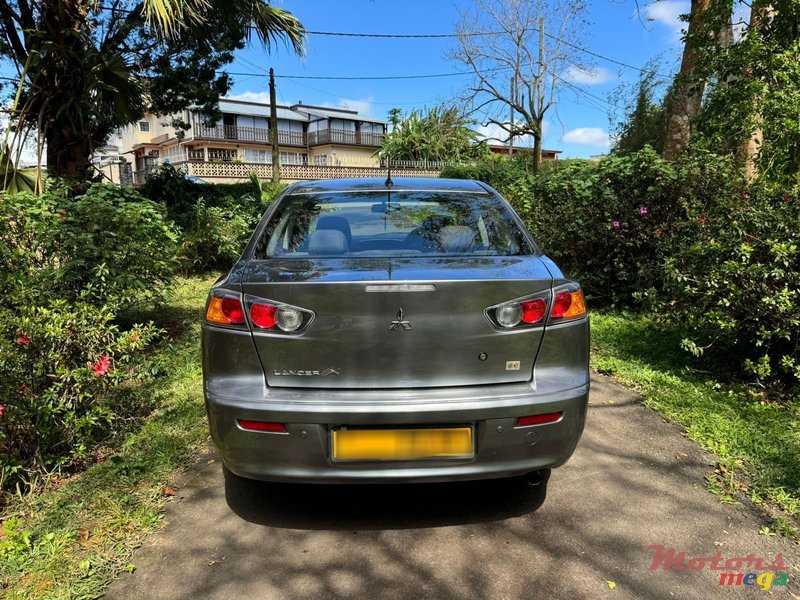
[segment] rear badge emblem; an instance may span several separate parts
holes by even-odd
[[[331,375],[340,375],[340,369],[327,368],[323,370],[273,370],[273,374],[276,376],[298,376],[302,377],[319,376],[323,377]]]
[[[395,331],[401,328],[404,330],[412,330],[413,328],[411,324],[408,320],[405,320],[404,312],[401,307],[397,312],[396,319],[392,321],[389,327],[389,331]]]

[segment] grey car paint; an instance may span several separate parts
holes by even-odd
[[[203,327],[204,388],[211,432],[227,467],[237,475],[268,480],[317,482],[432,481],[511,476],[562,465],[572,453],[583,430],[589,386],[588,357],[588,317],[526,329],[502,331],[487,317],[486,308],[521,297],[539,296],[550,304],[554,288],[571,283],[551,260],[540,254],[527,231],[534,254],[521,256],[354,258],[255,259],[255,245],[275,209],[289,195],[386,190],[383,180],[341,180],[294,184],[266,212],[240,261],[213,288],[242,294],[245,303],[264,299],[313,311],[314,319],[301,335],[258,331],[251,324],[243,330],[205,323]],[[475,427],[476,455],[467,459],[338,463],[330,459],[330,430],[339,427],[404,426],[467,425]],[[470,191],[498,195],[486,185],[469,181],[396,179],[392,190]],[[286,423],[287,433],[247,432],[237,425],[238,418]],[[560,421],[538,426],[516,427],[518,416],[562,411]]]

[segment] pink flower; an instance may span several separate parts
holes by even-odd
[[[29,386],[26,384],[24,383],[19,386],[19,390],[20,394],[27,394],[29,390]]]
[[[101,354],[97,362],[90,366],[91,370],[98,376],[103,376],[107,374],[111,369],[111,359],[105,354]]]
[[[30,337],[23,333],[19,333],[16,342],[18,345],[22,346],[27,349],[32,341]]]
[[[639,211],[641,215],[645,215],[648,214],[648,208],[645,206],[641,206],[643,207],[640,207]]]
[[[616,221],[612,221],[612,225],[614,229],[619,229],[620,227],[620,222],[615,220]]]
[[[707,221],[707,217],[704,215],[702,214],[698,216],[697,219],[700,223],[704,223]]]
[[[751,196],[749,193],[745,192],[743,195],[743,198],[746,200],[750,200]]]
[[[6,407],[6,405],[4,404],[0,404],[0,417],[3,417],[5,413]]]

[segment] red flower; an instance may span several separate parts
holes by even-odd
[[[0,417],[3,417],[5,413],[6,407],[6,405],[4,404],[0,404]]]
[[[27,335],[23,333],[19,333],[16,342],[17,344],[22,346],[27,349],[29,346],[31,342],[31,338],[27,336]]]
[[[702,214],[698,216],[697,219],[700,223],[704,223],[707,221],[707,217],[704,215]]]
[[[58,211],[57,215],[61,218],[63,219],[64,218],[68,215],[67,214],[65,211]]]
[[[107,374],[111,369],[111,359],[105,354],[101,354],[97,362],[90,366],[91,370],[98,376],[103,376]]]
[[[19,391],[21,394],[25,394],[28,393],[29,389],[29,386],[26,384],[24,383],[19,386]]]
[[[785,194],[783,197],[783,201],[786,202],[788,202],[790,200],[790,196],[789,194]]]

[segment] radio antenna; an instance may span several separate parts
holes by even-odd
[[[385,182],[385,186],[390,189],[392,188],[394,184],[391,175],[391,159],[387,157],[387,178]]]

